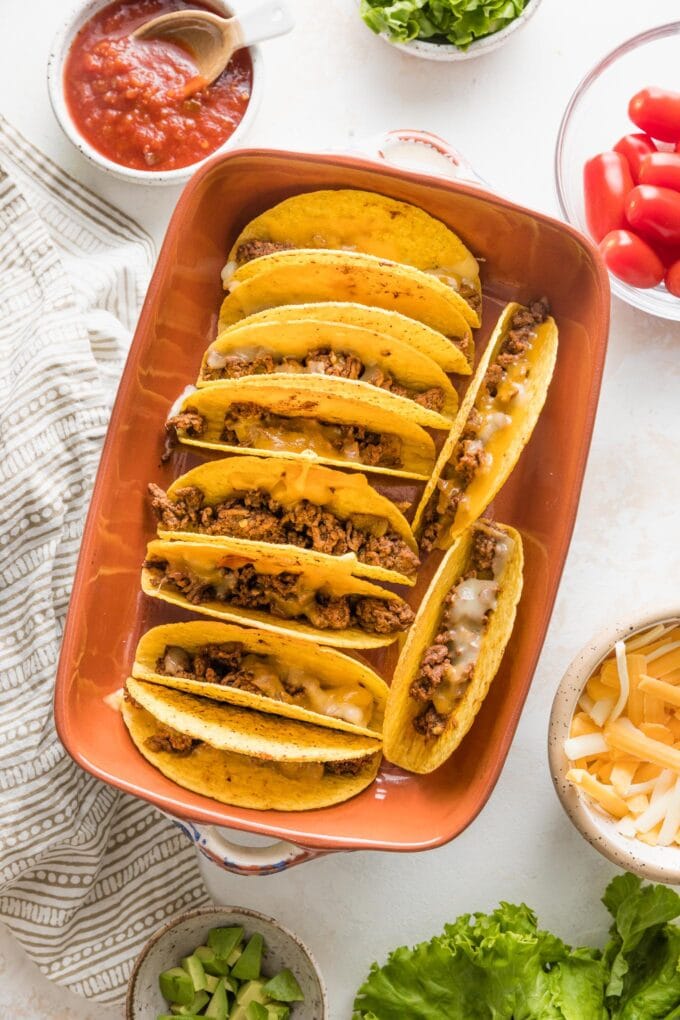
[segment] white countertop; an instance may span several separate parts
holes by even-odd
[[[546,726],[554,688],[570,659],[596,630],[626,613],[678,601],[679,567],[680,326],[649,318],[615,301],[610,346],[594,440],[574,538],[546,644],[508,762],[493,796],[477,821],[451,845],[424,855],[353,854],[331,856],[268,879],[219,878],[218,898],[269,912],[300,933],[316,954],[328,983],[332,1020],[347,1020],[353,994],[373,959],[382,960],[390,948],[429,937],[460,912],[491,909],[499,899],[526,901],[538,911],[541,923],[572,941],[588,943],[603,938],[607,917],[597,901],[613,869],[581,839],[563,815],[552,789],[546,762]],[[676,0],[658,0],[652,5],[626,0],[545,0],[534,20],[506,48],[475,61],[452,65],[415,61],[387,47],[361,24],[352,0],[289,0],[298,21],[293,34],[266,46],[267,93],[247,144],[300,149],[342,147],[387,128],[412,127],[434,130],[456,144],[498,190],[523,203],[555,214],[552,162],[555,137],[563,108],[579,79],[606,50],[644,28],[677,18]],[[3,0],[0,111],[23,133],[77,177],[137,218],[160,242],[176,191],[140,189],[105,178],[64,141],[48,107],[44,67],[52,34],[69,3],[62,0]],[[0,1004],[2,1015],[28,1020],[119,1020],[123,1011],[87,1004],[50,985],[24,958],[12,939],[0,930]]]

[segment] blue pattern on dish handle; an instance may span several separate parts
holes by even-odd
[[[442,138],[430,132],[411,129],[402,129],[384,132],[357,145],[357,152],[364,157],[436,176],[441,176],[477,185],[488,186],[463,155]],[[250,847],[230,842],[216,827],[202,825],[168,815],[194,844],[198,852],[221,869],[243,876],[264,876],[279,873],[289,868],[337,851],[330,850],[311,850],[286,841],[278,841],[265,847]],[[419,156],[426,153],[426,163],[419,158],[414,162],[408,159],[400,161],[399,156],[407,146],[419,147]]]
[[[191,821],[167,815],[193,843],[198,852],[221,869],[243,876],[265,876],[281,872],[291,867],[325,855],[333,851],[317,850],[301,847],[287,841],[278,841],[265,847],[252,847],[230,842],[215,826],[201,825]]]

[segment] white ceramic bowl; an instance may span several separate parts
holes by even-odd
[[[76,34],[93,15],[109,4],[112,0],[80,0],[76,7],[66,16],[53,41],[49,56],[47,72],[48,92],[53,111],[60,126],[69,140],[87,159],[104,171],[128,182],[150,185],[182,185],[210,158],[240,145],[256,114],[263,92],[263,66],[260,48],[256,45],[249,47],[253,68],[253,79],[250,99],[242,119],[232,134],[225,142],[202,159],[185,167],[173,170],[141,170],[123,166],[109,159],[97,150],[82,136],[70,115],[63,91],[63,68],[72,42]],[[222,0],[210,0],[217,10],[228,16],[238,10],[238,3],[228,4]]]
[[[425,40],[416,39],[403,43],[394,41],[385,33],[380,33],[379,37],[387,43],[413,57],[443,62],[448,62],[468,60],[487,54],[501,47],[524,26],[536,12],[542,0],[530,0],[520,16],[499,31],[474,41],[465,51],[453,44],[432,42]],[[358,7],[362,0],[354,0]]]
[[[210,927],[241,925],[247,937],[259,931],[264,937],[266,948],[263,958],[263,973],[269,977],[286,967],[292,970],[304,994],[304,1002],[291,1004],[291,1020],[325,1020],[328,1014],[328,1006],[324,982],[314,958],[299,938],[272,918],[249,909],[229,906],[202,908],[182,914],[155,933],[146,944],[136,962],[129,982],[126,1003],[126,1020],[154,1020],[158,1014],[168,1012],[169,1008],[159,989],[158,979],[161,972],[180,965],[181,958],[192,953],[197,946],[203,944]]]
[[[565,219],[587,234],[583,189],[583,168],[586,161],[599,152],[610,150],[621,136],[640,131],[627,117],[628,100],[642,88],[653,85],[674,90],[678,89],[678,50],[680,46],[680,21],[648,30],[626,41],[604,56],[579,84],[567,105],[558,134],[555,156],[555,175],[558,198]],[[647,313],[673,321],[680,321],[680,300],[668,292],[663,285],[647,289],[632,287],[610,274],[612,293],[629,304]]]
[[[625,639],[658,623],[680,622],[680,608],[674,607],[644,614],[629,623],[611,626],[591,640],[574,659],[559,684],[552,707],[549,726],[548,751],[551,774],[556,791],[564,809],[574,825],[589,843],[615,865],[652,881],[680,885],[680,846],[649,846],[641,841],[623,836],[617,829],[614,821],[590,802],[565,776],[570,767],[563,744],[569,735],[572,719],[585,684],[597,667],[612,650],[616,641]]]

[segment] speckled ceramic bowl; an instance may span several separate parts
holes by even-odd
[[[653,881],[669,884],[680,884],[680,846],[649,846],[639,840],[626,837],[619,832],[613,820],[595,806],[565,778],[570,766],[564,750],[564,743],[569,734],[572,719],[584,686],[597,667],[612,650],[616,641],[628,638],[659,623],[680,622],[680,608],[672,607],[642,614],[625,624],[616,624],[601,632],[582,649],[570,665],[559,685],[553,703],[549,726],[548,751],[552,779],[560,801],[571,821],[589,843],[604,856],[617,866]]]
[[[501,47],[523,27],[537,11],[542,0],[530,0],[522,14],[503,29],[473,42],[465,51],[453,44],[433,42],[419,39],[414,39],[404,43],[396,42],[384,33],[380,33],[379,38],[398,49],[413,57],[443,62],[448,62],[468,60],[487,54]],[[356,5],[360,6],[361,0],[354,0]]]
[[[126,1003],[126,1020],[154,1020],[158,1014],[168,1012],[169,1008],[158,988],[158,975],[165,970],[179,965],[182,957],[191,954],[196,947],[204,943],[208,930],[213,927],[239,925],[245,929],[246,938],[258,931],[264,936],[266,948],[263,959],[263,974],[270,976],[287,967],[293,971],[305,996],[304,1002],[291,1004],[291,1020],[325,1020],[329,1012],[324,982],[314,958],[299,938],[272,918],[249,909],[228,906],[216,908],[208,907],[184,913],[163,927],[149,939],[136,962],[129,982]]]
[[[223,143],[204,158],[187,166],[172,170],[141,170],[121,165],[111,160],[97,150],[80,132],[72,117],[64,94],[63,81],[64,65],[76,34],[91,17],[109,4],[112,0],[79,0],[66,15],[56,34],[51,47],[47,70],[48,95],[54,114],[64,134],[83,156],[106,173],[130,183],[149,185],[183,185],[198,168],[214,156],[240,146],[256,115],[263,92],[263,70],[261,49],[255,44],[249,47],[253,70],[251,96],[243,116],[233,132]],[[241,5],[239,0],[210,0],[216,10],[226,16],[237,13]]]

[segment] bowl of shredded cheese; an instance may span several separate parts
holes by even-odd
[[[630,624],[612,627],[596,637],[576,657],[560,682],[553,704],[549,728],[549,758],[553,782],[564,809],[576,827],[595,848],[616,865],[658,882],[680,884],[680,610],[658,611]]]

